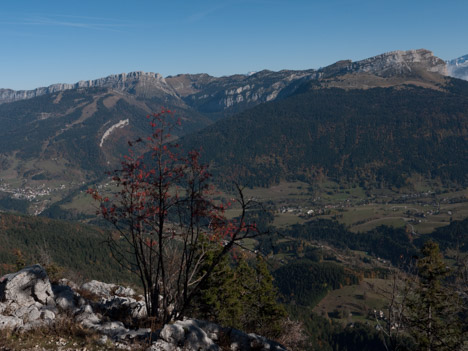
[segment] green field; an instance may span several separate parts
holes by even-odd
[[[391,290],[391,280],[364,278],[359,285],[353,285],[345,286],[339,289],[330,291],[325,298],[321,300],[319,304],[312,310],[321,315],[327,314],[331,318],[347,323],[364,319],[373,320],[373,310],[381,311],[385,311],[388,299],[387,297]]]
[[[459,190],[443,189],[432,190],[431,185],[421,181],[415,186],[420,192],[411,191],[407,189],[395,191],[386,189],[365,190],[357,186],[346,188],[335,183],[329,181],[311,185],[300,182],[284,182],[269,188],[254,188],[245,190],[246,195],[262,202],[270,201],[276,206],[274,225],[280,227],[301,223],[314,218],[324,218],[335,219],[346,226],[353,232],[367,231],[382,225],[398,227],[407,227],[409,231],[423,234],[431,232],[436,228],[446,225],[452,220],[461,220],[468,217],[468,189]],[[309,216],[305,213],[312,208],[315,212],[313,216]],[[280,210],[284,207],[296,209],[292,212]],[[317,215],[317,210],[324,212]]]

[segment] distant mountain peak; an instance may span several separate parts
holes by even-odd
[[[465,55],[458,58],[448,61],[447,62],[448,75],[457,78],[461,79],[468,80],[468,55]]]
[[[463,56],[462,56],[458,58],[448,61],[447,60],[447,64],[449,64],[457,66],[464,65],[468,65],[468,54]]]
[[[421,68],[431,72],[438,73],[442,75],[447,75],[446,63],[441,59],[435,56],[431,51],[424,49],[416,49],[418,50],[396,51],[392,51],[353,63],[353,68],[358,72],[367,72],[382,76],[412,72],[416,68]]]

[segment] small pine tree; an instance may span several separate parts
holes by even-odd
[[[238,328],[242,327],[239,323],[242,312],[242,307],[240,299],[240,291],[237,284],[234,270],[230,265],[228,257],[226,255],[216,267],[213,271],[211,276],[200,290],[200,292],[194,302],[191,313],[197,317],[217,322],[223,325]],[[211,254],[207,259],[208,266],[215,255]]]
[[[269,271],[266,263],[264,259],[259,256],[257,256],[255,268],[249,266],[245,261],[241,261],[236,271],[237,279],[242,287],[241,300],[244,306],[243,319],[244,328],[249,331],[255,332],[262,335],[274,338],[279,336],[281,332],[281,322],[287,315],[284,307],[277,302],[277,290],[273,283],[273,278]]]
[[[255,267],[250,266],[245,259],[240,259],[236,266],[232,266],[226,257],[218,265],[210,278],[200,291],[192,307],[192,313],[199,318],[212,320],[224,326],[236,328],[248,332],[254,332],[270,338],[277,338],[281,332],[281,325],[287,314],[283,306],[277,302],[277,290],[273,283],[273,278],[269,271],[265,261],[261,258],[257,258]]]
[[[409,295],[407,304],[408,310],[407,323],[409,328],[408,331],[412,335],[419,346],[418,350],[437,351],[453,351],[461,349],[463,342],[461,328],[461,322],[459,316],[461,303],[458,296],[444,285],[444,279],[449,275],[450,271],[443,260],[437,244],[429,240],[423,247],[421,251],[422,257],[417,261],[418,276],[418,280],[413,288],[415,290]]]

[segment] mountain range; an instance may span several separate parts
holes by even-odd
[[[227,109],[240,103],[268,102],[275,99],[281,91],[290,86],[292,82],[307,80],[317,80],[328,76],[347,73],[367,73],[383,76],[408,73],[418,67],[433,72],[458,78],[466,79],[466,69],[468,65],[468,55],[444,63],[441,59],[435,57],[429,50],[394,51],[356,62],[345,60],[317,70],[312,69],[303,71],[283,70],[279,72],[274,72],[266,70],[245,75],[240,74],[231,76],[219,77],[213,77],[206,74],[181,74],[164,78],[159,73],[143,72],[136,72],[117,74],[94,80],[82,81],[72,84],[61,83],[35,89],[15,91],[10,89],[0,89],[0,104],[71,90],[91,88],[105,88],[148,98],[155,97],[166,99],[170,103],[177,100],[182,101],[189,105],[204,106],[200,108],[206,112],[219,112],[220,108]]]
[[[3,193],[4,208],[9,206],[8,198],[27,199],[37,201],[34,212],[39,213],[68,194],[102,177],[106,169],[112,169],[127,150],[126,141],[148,133],[146,115],[163,107],[175,110],[184,123],[176,133],[187,146],[204,147],[206,158],[220,174],[233,171],[253,184],[267,186],[282,179],[304,179],[311,181],[320,174],[336,178],[376,180],[383,179],[387,184],[401,183],[414,172],[431,177],[443,177],[459,183],[465,183],[467,153],[468,83],[452,77],[466,78],[466,56],[446,63],[426,49],[390,52],[357,62],[344,60],[323,68],[299,71],[287,70],[275,72],[265,70],[253,74],[213,77],[206,74],[182,74],[165,78],[156,73],[132,72],[74,84],[57,84],[28,91],[0,90],[0,189]],[[433,155],[431,162],[413,162],[413,159],[428,159]]]

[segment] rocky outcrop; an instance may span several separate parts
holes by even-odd
[[[181,321],[176,321],[175,323],[164,326],[160,332],[158,340],[152,344],[148,351],[171,351],[198,350],[217,351],[222,349],[222,347],[227,348],[233,351],[248,351],[252,350],[264,351],[268,350],[275,351],[287,351],[283,346],[256,334],[247,334],[234,328],[224,328],[214,323],[192,319],[188,319]]]
[[[5,275],[0,282],[0,301],[13,301],[16,303],[21,305],[32,304],[36,302],[45,305],[55,305],[52,289],[47,275],[41,266],[36,265],[26,268],[16,273]]]
[[[54,320],[58,311],[56,305],[53,291],[46,273],[40,265],[34,265],[18,272],[3,276],[0,280],[0,327],[19,328],[27,330],[41,325],[48,324]]]
[[[38,327],[45,327],[58,323],[65,318],[70,318],[83,327],[100,334],[102,343],[113,343],[115,347],[130,349],[133,341],[151,342],[148,351],[201,351],[199,350],[216,351],[226,347],[234,351],[264,350],[279,351],[287,351],[284,347],[257,334],[248,334],[232,328],[225,328],[213,323],[191,319],[186,319],[165,325],[162,329],[153,331],[149,328],[133,328],[134,322],[146,318],[146,307],[142,297],[137,295],[133,289],[113,284],[109,284],[93,280],[79,287],[72,282],[64,279],[55,284],[51,284],[45,270],[38,264],[4,276],[0,279],[0,329],[12,329],[25,332]]]

